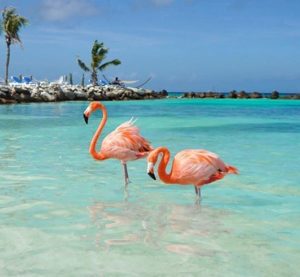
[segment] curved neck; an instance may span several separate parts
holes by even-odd
[[[166,168],[170,159],[170,154],[169,150],[165,147],[159,147],[157,150],[157,155],[160,153],[162,153],[162,157],[158,167],[158,174],[161,180],[166,183],[171,183],[171,175],[172,169],[171,172],[169,173],[166,172]]]
[[[97,142],[99,138],[106,123],[107,119],[107,111],[105,107],[104,106],[100,106],[102,107],[98,107],[102,110],[103,115],[102,119],[91,141],[89,151],[93,158],[99,160],[103,160],[107,158],[105,156],[101,151],[97,152],[96,147]]]

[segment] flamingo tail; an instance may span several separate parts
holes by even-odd
[[[228,165],[226,168],[228,173],[231,174],[239,174],[239,172],[237,168],[233,166]]]

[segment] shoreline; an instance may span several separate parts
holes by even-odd
[[[118,101],[135,100],[170,99],[174,98],[197,99],[273,99],[300,100],[300,94],[295,93],[285,94],[280,94],[279,92],[275,91],[266,95],[259,92],[232,91],[228,93],[216,92],[184,92],[180,95],[177,93],[172,94],[164,90],[157,92],[148,89],[125,87],[112,85],[100,86],[95,86],[89,85],[84,87],[79,85],[55,84],[25,84],[12,86],[10,85],[0,85],[0,104],[34,103],[49,102],[76,101]]]

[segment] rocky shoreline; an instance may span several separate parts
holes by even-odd
[[[52,102],[67,101],[86,100],[90,101],[95,100],[107,101],[120,100],[133,100],[156,99],[166,98],[168,94],[165,90],[158,92],[137,88],[126,88],[118,86],[93,86],[91,85],[84,87],[77,85],[42,84],[38,85],[7,86],[0,86],[0,104],[28,103],[35,102]]]
[[[231,92],[224,94],[225,93],[213,92],[188,92],[183,94],[182,98],[215,98],[220,99],[224,98],[239,99],[258,99],[262,98],[279,99],[289,99],[300,100],[300,93],[298,94],[296,93],[292,94],[280,95],[279,91],[274,91],[266,96],[262,93],[258,92],[249,92],[241,91],[239,92],[235,91],[231,91]]]
[[[128,100],[162,99],[168,97],[168,91],[165,90],[158,92],[150,90],[138,88],[126,88],[112,85],[104,86],[95,86],[89,85],[84,87],[79,85],[42,84],[37,85],[30,85],[10,86],[0,85],[0,104],[30,103],[33,102],[51,102],[84,100],[88,101],[99,100],[103,101]],[[210,98],[221,99],[225,98],[236,99],[258,99],[262,98],[279,99],[289,99],[300,100],[300,94],[294,93],[295,94],[282,95],[278,92],[274,91],[266,96],[259,92],[232,91],[228,93],[212,92],[187,92],[182,94],[179,98]],[[175,96],[169,96],[170,97],[178,98]]]

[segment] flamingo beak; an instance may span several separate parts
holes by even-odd
[[[156,180],[156,177],[154,173],[152,172],[148,172],[148,175],[154,180]]]
[[[148,162],[148,166],[147,171],[148,175],[153,179],[156,180],[156,177],[154,173],[154,166],[152,162]]]
[[[85,114],[84,112],[83,116],[86,124],[88,124],[88,121],[89,117],[85,115]]]

